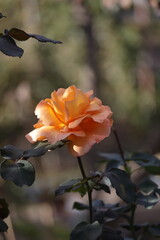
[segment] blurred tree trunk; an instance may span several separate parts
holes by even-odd
[[[73,0],[72,3],[74,17],[76,21],[78,26],[81,28],[84,33],[86,41],[86,58],[88,63],[89,77],[87,86],[89,86],[91,90],[92,89],[93,89],[96,96],[101,96],[101,91],[102,81],[103,79],[98,58],[98,51],[99,47],[96,38],[96,34],[94,30],[93,15],[86,2],[82,0]],[[85,87],[81,86],[82,90]],[[80,84],[84,84],[86,83],[82,83]]]

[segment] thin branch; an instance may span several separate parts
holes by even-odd
[[[115,128],[112,128],[112,130],[114,134],[117,144],[120,154],[122,158],[125,170],[128,172],[128,167],[126,163],[124,153],[120,140],[117,132]]]
[[[90,218],[90,223],[94,222],[93,221],[93,217],[92,202],[92,191],[89,186],[88,182],[87,180],[86,184],[88,195],[89,206]],[[87,179],[86,178],[85,170],[84,170],[82,162],[80,157],[77,157],[78,162],[81,172],[83,179]]]

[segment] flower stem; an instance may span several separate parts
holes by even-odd
[[[92,207],[92,191],[89,186],[88,181],[84,184],[86,184],[88,195],[89,207],[90,219],[90,223],[94,222],[93,221],[93,216],[92,212],[93,214]],[[86,176],[84,168],[80,157],[77,157],[78,162],[81,172],[83,179],[86,179]]]
[[[112,128],[112,130],[114,134],[117,144],[121,157],[123,161],[124,167],[126,171],[127,173],[128,171],[128,167],[126,163],[124,153],[120,140],[117,132],[115,128]]]
[[[136,240],[137,238],[136,237],[134,224],[135,212],[136,208],[136,204],[131,204],[131,214],[130,223],[130,227],[133,239]]]
[[[115,128],[112,128],[112,130],[114,134],[119,150],[121,157],[123,161],[125,171],[131,175],[131,173],[126,163],[124,153],[119,137]],[[136,237],[134,224],[135,212],[136,208],[136,204],[132,203],[131,204],[131,214],[129,223],[130,225],[130,230],[132,234],[133,239],[135,240],[137,239]]]

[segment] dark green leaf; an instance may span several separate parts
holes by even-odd
[[[65,145],[68,141],[69,140],[61,140],[63,141],[58,141],[58,142],[54,144],[50,144],[47,142],[41,142],[35,147],[31,149],[27,150],[24,151],[24,150],[19,149],[12,145],[8,145],[3,147],[4,148],[0,148],[1,154],[4,159],[16,160],[23,159],[27,160],[28,158],[32,157],[36,157],[44,155],[47,151],[57,149],[55,148],[59,148]]]
[[[100,156],[104,157],[106,160],[115,160],[120,162],[123,161],[123,160],[120,154],[114,153],[100,153]]]
[[[94,221],[99,221],[97,222],[104,223],[109,222],[115,220],[118,216],[118,214],[114,211],[110,210],[112,209],[104,210],[106,209],[102,209],[98,210],[93,214],[94,218],[93,216]]]
[[[154,192],[151,193],[147,195],[145,195],[140,192],[137,194],[137,203],[144,206],[146,208],[152,208],[158,201],[158,197],[156,193]]]
[[[79,223],[76,227],[75,227],[71,233],[70,240],[98,240],[98,239],[102,233],[102,225],[97,222],[91,223],[93,224],[88,224],[84,222]]]
[[[117,194],[120,198],[126,202],[131,203],[135,201],[136,195],[136,187],[131,181],[129,176],[125,171],[118,169],[112,169],[104,174],[107,176],[111,182],[112,185],[115,189]]]
[[[44,147],[46,146],[41,146],[43,147],[35,148],[28,150],[24,151],[23,156],[24,159],[27,159],[31,157],[36,157],[44,155],[48,150]]]
[[[82,197],[86,194],[87,190],[86,184],[82,184],[77,187],[72,189],[72,192],[78,192],[81,196]]]
[[[134,224],[134,230],[137,231],[138,231],[142,229],[147,228],[145,227],[149,225],[146,223],[143,224]],[[121,224],[121,228],[122,227],[126,229],[131,231],[131,227],[129,223],[128,225],[126,222],[126,224],[122,223],[124,224]]]
[[[110,193],[110,188],[106,185],[101,183],[97,183],[94,187],[94,189],[98,191],[102,190],[106,192],[106,193]]]
[[[133,155],[132,153],[131,160],[134,160],[136,163],[145,168],[145,170],[152,174],[160,174],[160,160],[156,157],[148,153],[134,153]]]
[[[123,237],[121,235],[121,231],[116,230],[112,228],[104,226],[103,228],[102,239],[103,240],[123,240]]]
[[[159,196],[160,194],[160,189],[155,189],[154,192],[156,192]]]
[[[6,201],[4,200],[6,199],[0,199],[0,218],[3,219],[7,217],[8,217],[9,213],[8,205]]]
[[[14,57],[20,57],[22,56],[24,51],[23,50],[23,49],[17,46],[15,42],[11,37],[6,35],[2,35],[1,37],[0,35],[0,51],[1,51],[6,55]]]
[[[29,34],[22,30],[15,28],[13,28],[9,30],[6,30],[6,34],[7,34],[16,39],[16,40],[23,41],[28,40],[31,36],[31,38],[35,38],[37,40],[41,42],[50,42],[55,44],[59,44],[63,42],[59,41],[58,41],[50,39],[40,35],[34,34]]]
[[[158,185],[151,180],[152,179],[147,178],[145,179],[140,183],[139,187],[142,192],[147,193],[148,193],[158,188]]]
[[[0,232],[7,232],[8,228],[7,224],[0,218]]]
[[[35,171],[33,165],[29,162],[25,160],[20,160],[15,163],[15,162],[10,160],[6,160],[1,163],[1,175],[4,180],[8,180],[13,181],[16,185],[21,186],[25,185],[30,186],[32,185],[35,179]]]
[[[54,144],[50,144],[47,142],[42,142],[38,143],[38,145],[34,148],[24,151],[23,156],[24,159],[27,159],[31,157],[36,157],[44,155],[47,151],[55,150],[56,148],[60,148],[64,146],[68,141],[69,140],[62,140],[60,141],[59,141]]]
[[[89,206],[85,204],[78,202],[74,202],[73,207],[73,209],[80,210],[89,210]]]
[[[0,19],[5,17],[6,18],[6,16],[4,16],[1,12],[0,15]]]
[[[73,207],[73,209],[80,210],[89,210],[89,206],[85,204],[78,202],[74,202]]]
[[[135,240],[132,238],[128,237],[124,237],[123,240]]]
[[[150,234],[156,237],[160,238],[160,223],[159,225],[155,225],[149,226],[148,230]]]
[[[105,205],[107,208],[108,205],[103,203],[103,201],[101,200],[96,200],[92,202],[92,207],[94,211],[98,209],[105,208]],[[85,204],[78,202],[74,202],[73,208],[79,210],[88,210],[89,208],[89,206]]]
[[[92,206],[94,210],[101,209],[106,207],[107,209],[108,205],[104,204],[105,203],[101,200],[96,200],[92,202]]]
[[[106,166],[105,172],[106,171],[107,171],[113,168],[117,168],[124,163],[122,162],[124,161],[113,160],[109,160]]]
[[[17,148],[11,145],[7,145],[2,148],[0,148],[1,154],[4,159],[17,160],[21,158],[22,158],[23,154],[23,150]]]
[[[81,184],[82,179],[72,179],[70,180],[66,182],[65,182],[58,187],[55,191],[55,196],[61,195],[67,192],[69,192],[78,188]]]
[[[112,153],[100,153],[100,157],[101,155],[104,159],[103,162],[107,162],[106,171],[112,169],[112,168],[116,168],[123,164],[123,160],[120,154]]]

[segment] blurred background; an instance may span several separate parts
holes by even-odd
[[[53,45],[49,43],[40,43],[33,39],[23,42],[16,43],[25,50],[22,58],[12,58],[0,53],[0,94],[1,98],[0,111],[0,146],[10,144],[26,150],[31,146],[24,137],[32,129],[32,125],[37,122],[34,112],[35,107],[40,100],[49,97],[52,91],[60,87],[65,88],[73,84],[85,91],[93,89],[96,96],[102,99],[103,103],[110,106],[114,114],[114,120],[123,148],[127,151],[148,151],[152,153],[160,153],[160,96],[160,5],[158,0],[64,0],[6,0],[0,2],[0,10],[7,18],[0,19],[1,31],[15,27],[19,28],[29,33],[39,34],[49,38],[62,41],[64,45]],[[61,183],[71,178],[78,178],[80,175],[76,160],[64,148],[47,154],[43,158],[30,159],[36,170],[36,182],[30,187],[19,188],[8,182],[0,181],[1,197],[5,197],[10,205],[11,215],[17,239],[28,240],[35,240],[50,239],[59,240],[68,239],[69,230],[81,219],[85,219],[86,213],[80,214],[72,209],[72,205],[75,200],[80,199],[77,194],[68,194],[54,199],[54,189]],[[84,163],[88,171],[97,167],[95,163],[99,159],[98,152],[118,152],[117,146],[113,134],[98,145],[94,146],[91,152],[84,156]]]

